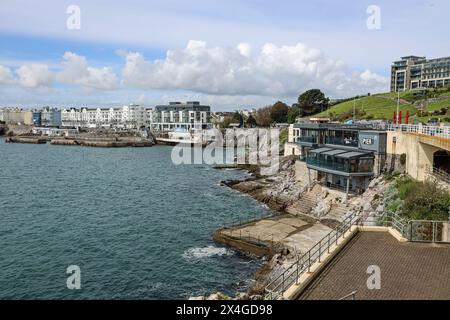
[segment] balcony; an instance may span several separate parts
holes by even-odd
[[[301,136],[297,138],[297,142],[300,142],[312,144],[316,144],[318,139],[317,136]]]
[[[373,175],[373,159],[363,158],[365,159],[350,159],[334,158],[328,157],[328,161],[323,158],[312,156],[307,156],[306,159],[306,163],[309,168],[309,166],[320,169],[324,169],[324,171],[328,171],[344,173],[345,176],[354,175]]]
[[[355,147],[357,148],[359,144],[357,139],[350,139],[339,137],[326,137],[325,142],[326,140],[326,144],[335,145],[337,145],[349,147]]]
[[[349,165],[344,163],[330,162],[320,160],[310,157],[306,157],[306,162],[307,164],[312,166],[319,167],[332,170],[335,171],[340,171],[350,173],[350,169]]]

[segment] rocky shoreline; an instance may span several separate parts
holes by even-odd
[[[296,176],[294,166],[296,159],[295,155],[287,157],[283,157],[280,162],[280,169],[277,175],[271,176],[261,176],[259,166],[249,165],[236,165],[234,168],[247,171],[251,176],[244,180],[231,180],[223,181],[222,184],[241,192],[249,195],[266,205],[277,213],[285,213],[285,209],[300,197],[305,189],[305,185],[296,180]],[[223,169],[223,167],[214,167],[218,169]]]

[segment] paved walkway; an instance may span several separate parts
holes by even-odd
[[[270,243],[282,243],[287,247],[298,254],[306,252],[330,232],[330,228],[319,223],[313,225],[295,216],[286,214],[279,216],[260,220],[256,222],[223,230],[222,234],[234,237],[264,241]]]
[[[356,300],[374,299],[379,300],[402,299],[450,299],[450,245],[442,245],[419,243],[405,243],[399,242],[388,233],[380,232],[359,232],[309,286],[299,299],[307,299],[311,300],[322,299],[337,300],[347,295],[353,291],[357,291]],[[370,275],[365,272],[370,265],[378,265],[381,270],[381,290],[369,290],[366,283]]]

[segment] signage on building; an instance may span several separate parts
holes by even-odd
[[[362,139],[362,144],[367,145],[373,145],[374,143],[374,142],[373,138],[366,138]]]

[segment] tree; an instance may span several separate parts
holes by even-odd
[[[287,121],[290,125],[291,124],[295,123],[296,119],[300,114],[300,109],[297,104],[295,104],[290,108],[289,109],[287,115]]]
[[[307,91],[300,95],[298,99],[298,103],[300,110],[300,116],[309,116],[324,111],[328,108],[329,104],[329,98],[325,97],[324,93],[323,93],[318,89],[312,89]]]
[[[246,125],[252,128],[256,126],[257,126],[257,124],[256,120],[253,116],[253,115],[250,114],[246,122],[248,124]]]
[[[258,126],[263,127],[269,127],[272,123],[273,122],[270,114],[270,109],[271,111],[272,106],[267,106],[265,107],[257,110],[259,111],[256,112],[255,119],[256,121]]]
[[[280,123],[286,123],[287,121],[287,116],[289,108],[286,104],[280,101],[278,101],[271,107],[270,112],[270,116],[273,122]]]
[[[229,127],[231,123],[239,123],[239,124],[242,128],[243,124],[243,119],[242,115],[238,112],[234,112],[233,115],[225,117],[223,122],[219,125],[222,128],[227,128]]]

